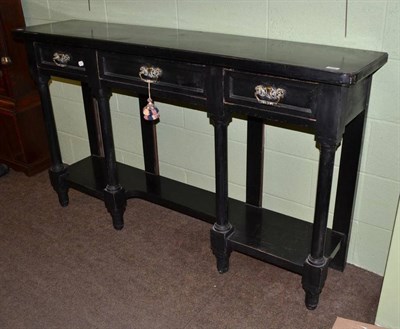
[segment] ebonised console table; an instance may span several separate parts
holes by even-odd
[[[39,88],[50,147],[52,165],[49,171],[50,179],[62,206],[68,205],[68,189],[73,188],[103,200],[112,217],[115,229],[122,229],[127,198],[142,198],[214,224],[211,230],[211,248],[216,257],[218,271],[222,273],[228,270],[230,252],[235,250],[301,274],[307,308],[315,309],[330,267],[341,270],[345,267],[351,225],[354,196],[365,119],[373,73],[387,61],[387,53],[221,34],[74,20],[19,29],[14,32],[17,37],[25,40],[30,60],[30,68]],[[155,121],[141,121],[145,171],[116,162],[110,112],[109,99],[113,91],[126,90],[138,96],[141,107],[147,104],[148,83],[144,81],[151,82],[151,92],[155,100],[170,101],[205,111],[214,127],[216,193],[209,192],[159,175]],[[262,190],[264,127],[269,123],[284,124],[287,128],[305,130],[314,134],[320,155],[314,222],[310,223],[265,209],[261,203]],[[81,81],[91,156],[69,166],[63,164],[58,141],[48,84],[52,75]],[[247,136],[246,203],[228,197],[227,131],[233,115],[247,120]],[[335,153],[340,142],[342,149],[333,225],[332,229],[326,229]]]

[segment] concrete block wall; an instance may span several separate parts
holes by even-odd
[[[400,188],[400,2],[396,0],[295,0],[287,1],[265,0],[93,0],[22,0],[27,26],[74,18],[101,21],[219,32],[383,51],[389,52],[389,62],[374,77],[363,150],[349,256],[349,262],[379,274],[384,272]],[[266,130],[264,189],[263,201],[265,207],[306,220],[312,221],[315,194],[318,153],[312,136],[269,126]],[[159,151],[162,175],[207,189],[214,190],[214,171],[213,130],[204,113],[157,102],[161,112],[161,121],[158,125]],[[72,163],[88,155],[89,151],[80,90],[79,85],[63,80],[54,80],[51,88],[63,158],[66,163]],[[143,169],[143,160],[141,148],[138,101],[130,97],[114,94],[111,99],[113,123],[118,160]],[[229,126],[229,192],[231,197],[244,200],[246,137],[245,122],[234,120]],[[336,164],[341,156],[338,151]]]

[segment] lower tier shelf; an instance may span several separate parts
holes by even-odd
[[[304,262],[310,252],[312,231],[313,224],[295,218],[262,208],[255,207],[234,199],[229,199],[229,219],[234,228],[234,232],[228,237],[232,249],[292,271],[301,274]],[[213,224],[216,219],[215,194],[211,192],[160,176],[151,174],[139,169],[117,163],[119,181],[126,191],[127,198],[141,198]],[[69,186],[82,192],[103,200],[103,191],[106,185],[104,158],[92,156],[71,165],[68,169],[68,178]],[[324,255],[328,258],[333,258],[338,251],[344,236],[328,228]]]

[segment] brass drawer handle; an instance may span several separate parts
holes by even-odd
[[[277,88],[273,86],[256,85],[255,89],[255,93],[254,94],[258,102],[264,104],[270,105],[274,105],[280,102],[281,99],[283,99],[286,93],[286,90],[282,88]]]
[[[148,94],[147,105],[143,108],[142,112],[144,117],[144,120],[149,121],[153,121],[158,120],[160,116],[159,109],[155,105],[151,97],[151,84],[157,82],[159,78],[162,74],[162,69],[157,67],[149,66],[140,66],[139,76],[142,81],[147,83],[148,90]]]
[[[4,56],[2,57],[1,58],[1,64],[4,65],[8,65],[12,63],[12,61],[10,57],[8,56]]]
[[[55,64],[56,65],[60,67],[66,67],[68,63],[71,59],[70,55],[66,53],[62,53],[56,52],[53,55],[53,61]]]
[[[141,68],[140,66],[139,76],[141,80],[147,83],[154,83],[158,81],[162,74],[162,69],[158,67],[148,66],[142,66]]]

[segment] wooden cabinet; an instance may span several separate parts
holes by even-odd
[[[17,42],[12,38],[11,30],[25,25],[23,14],[20,1],[12,0],[0,0],[0,55],[1,59],[0,70],[0,162],[8,165],[15,170],[22,171],[28,175],[32,175],[48,167],[49,163],[48,149],[42,113],[40,103],[40,99],[33,81],[30,75],[27,63],[27,56],[23,42]]]

